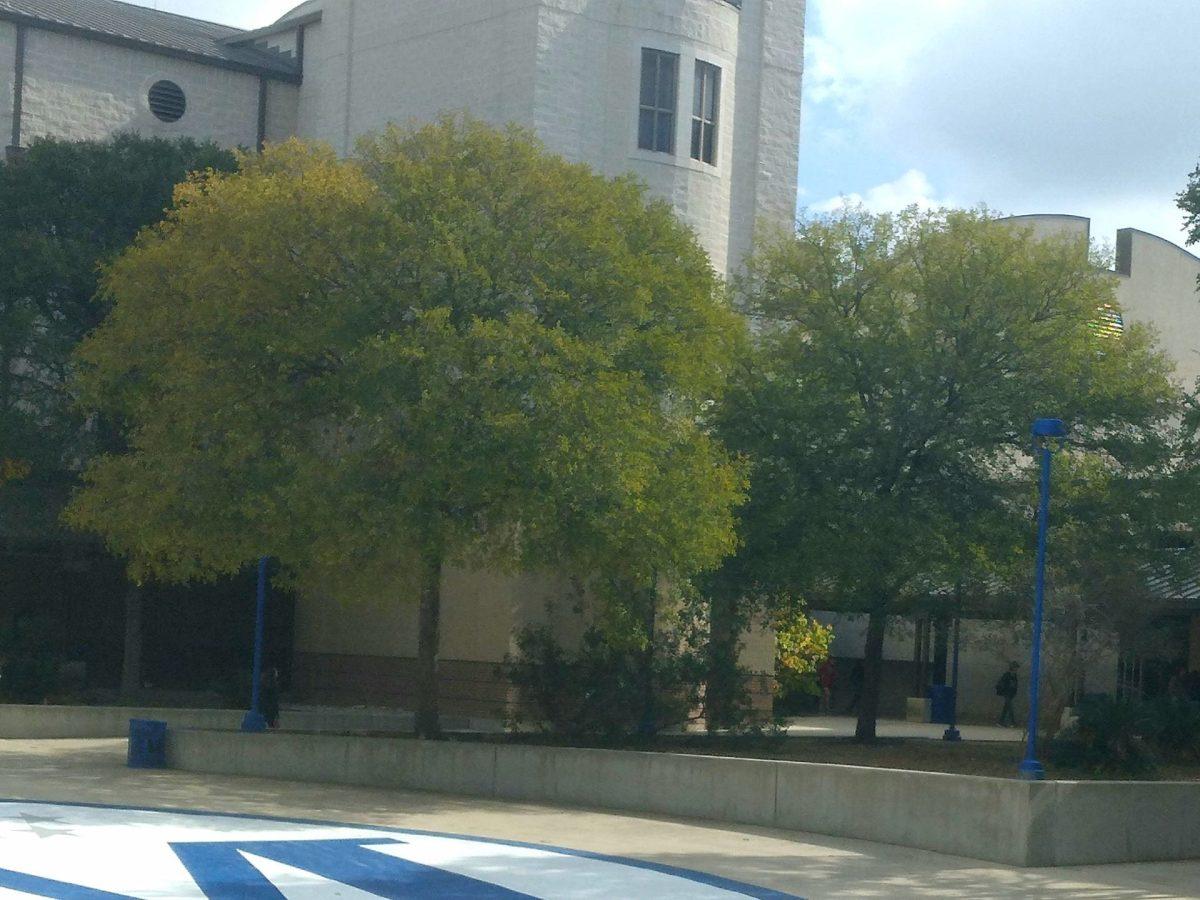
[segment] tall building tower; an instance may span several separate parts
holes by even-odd
[[[110,0],[0,0],[0,126],[9,145],[18,148],[41,136],[101,138],[127,129],[162,136],[185,135],[249,147],[293,135],[327,142],[344,154],[352,153],[357,136],[388,124],[427,121],[449,111],[464,111],[495,124],[517,123],[535,131],[551,150],[610,175],[632,171],[695,228],[719,272],[734,268],[750,248],[758,223],[790,225],[795,215],[805,0],[308,0],[270,27],[249,32]]]

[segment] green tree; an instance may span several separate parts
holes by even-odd
[[[874,216],[860,210],[806,222],[798,233],[761,248],[740,288],[741,303],[757,324],[757,347],[728,395],[720,420],[726,441],[751,459],[752,498],[742,512],[743,549],[724,576],[751,593],[792,592],[805,596],[813,606],[868,614],[864,685],[857,737],[874,739],[883,643],[888,616],[923,610],[938,585],[955,585],[955,571],[977,576],[975,557],[1000,561],[1016,542],[996,540],[1011,509],[1012,486],[1028,463],[1029,424],[1037,416],[1059,415],[1072,424],[1075,444],[1119,462],[1136,460],[1163,422],[1179,411],[1178,394],[1168,378],[1170,367],[1145,330],[1132,326],[1117,340],[1096,325],[1099,310],[1116,306],[1113,282],[1076,243],[1035,240],[1030,234],[967,211]]]
[[[25,479],[42,488],[69,478],[103,433],[72,408],[67,382],[72,369],[73,348],[103,319],[104,306],[95,302],[100,267],[126,247],[141,228],[160,220],[171,202],[173,188],[195,169],[233,169],[234,156],[212,145],[187,140],[169,141],[125,135],[108,142],[37,141],[17,162],[0,166],[0,362],[0,483]],[[25,515],[49,512],[49,516],[36,515],[45,524],[53,523],[55,504],[40,490]],[[0,530],[14,512],[15,495],[0,493]]]
[[[1184,190],[1176,196],[1177,205],[1185,215],[1184,223],[1187,233],[1187,243],[1191,245],[1200,242],[1200,165],[1190,175],[1187,185]]]
[[[362,143],[355,162],[294,142],[242,159],[239,175],[197,178],[178,192],[178,208],[110,268],[103,284],[114,311],[80,351],[87,368],[79,386],[88,408],[124,418],[130,450],[97,460],[69,510],[72,523],[99,532],[140,571],[173,581],[232,573],[262,554],[276,555],[297,586],[333,595],[361,586],[420,602],[418,731],[437,732],[437,658],[441,575],[446,566],[554,567],[650,590],[657,581],[718,563],[734,546],[733,509],[744,487],[740,469],[701,427],[706,412],[720,394],[743,330],[694,235],[630,179],[606,179],[548,153],[525,133],[447,119],[412,133],[394,129]],[[394,573],[419,572],[412,586]]]

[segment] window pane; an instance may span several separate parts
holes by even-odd
[[[696,71],[694,100],[693,109],[693,115],[698,118],[703,115],[705,94],[705,76],[703,65],[698,62]]]
[[[642,106],[654,106],[656,91],[657,55],[655,51],[643,48],[642,59],[642,73],[640,98]]]
[[[715,164],[715,130],[714,126],[710,124],[703,125],[703,161],[710,164]]]
[[[673,153],[675,148],[674,128],[676,120],[678,96],[679,55],[643,47],[640,89],[640,107],[638,127],[638,146],[642,149],[649,149],[661,152]]]
[[[652,150],[655,149],[654,133],[655,119],[655,114],[653,110],[642,109],[640,113],[639,124],[639,134],[638,145],[640,149]]]
[[[706,102],[705,117],[711,122],[715,122],[717,117],[720,77],[720,70],[713,67],[708,70],[708,76],[706,80],[706,94],[705,98]]]
[[[701,160],[702,134],[702,123],[697,119],[693,119],[692,128],[691,158]]]
[[[659,112],[657,123],[657,145],[655,149],[661,152],[673,153],[674,145],[674,116],[668,112]]]
[[[678,76],[678,57],[670,54],[660,54],[658,106],[662,109],[674,111],[676,104],[676,84]]]

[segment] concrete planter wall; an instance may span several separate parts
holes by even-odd
[[[1012,780],[829,765],[672,754],[291,734],[244,735],[226,732],[174,730],[168,734],[168,765],[188,771],[433,791],[490,798],[574,805],[773,827],[901,845],[1020,866],[1051,866],[1200,858],[1200,783],[1049,782],[1031,783]]]
[[[170,727],[235,730],[240,727],[244,712],[237,710],[68,706],[33,705],[0,705],[0,739],[120,738],[129,734],[129,720],[133,718],[166,721]],[[281,713],[281,723],[292,731],[361,731],[392,732],[411,731],[412,715],[408,713],[367,710],[286,710]]]

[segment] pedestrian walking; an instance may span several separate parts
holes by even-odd
[[[820,710],[822,715],[830,715],[832,707],[832,693],[836,680],[836,665],[831,657],[827,657],[818,669],[817,673],[821,691],[821,699]]]
[[[1016,719],[1013,705],[1018,689],[1018,682],[1017,673],[1019,666],[1017,662],[1011,662],[1008,668],[1000,677],[995,687],[996,694],[1004,699],[1004,703],[1000,715],[999,723],[1000,727],[1015,727]]]

